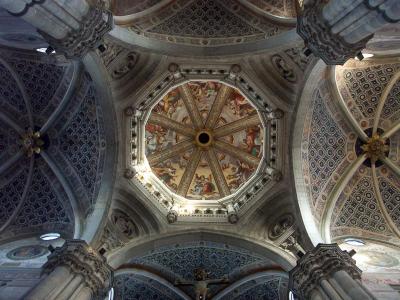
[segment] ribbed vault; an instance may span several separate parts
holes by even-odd
[[[96,203],[104,170],[105,153],[107,148],[102,109],[97,98],[97,92],[94,82],[81,63],[58,60],[53,57],[46,57],[36,54],[2,51],[0,62],[0,179],[0,230],[2,236],[35,235],[51,231],[60,232],[64,238],[78,237],[82,232],[82,220],[91,213]]]
[[[339,66],[334,69],[321,68],[319,74],[327,79],[325,81],[314,85],[312,89],[312,99],[306,116],[302,133],[302,170],[309,200],[309,206],[324,239],[339,241],[347,237],[359,237],[398,244],[400,236],[399,212],[400,188],[399,140],[400,120],[400,103],[399,92],[400,78],[399,65],[394,61],[367,60],[362,62],[352,60],[343,66]]]

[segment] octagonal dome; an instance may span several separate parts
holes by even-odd
[[[146,154],[147,161],[154,175],[167,186],[170,191],[187,199],[202,200],[200,199],[215,200],[226,197],[234,193],[244,186],[251,176],[255,173],[263,155],[263,127],[259,116],[256,110],[251,104],[238,90],[223,83],[214,81],[190,81],[171,90],[154,105],[145,126]]]

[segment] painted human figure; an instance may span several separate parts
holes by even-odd
[[[212,182],[211,178],[211,174],[207,177],[203,177],[203,194],[209,194],[213,193],[215,188]]]
[[[258,156],[260,149],[260,147],[258,137],[260,133],[260,129],[257,127],[254,127],[246,129],[246,136],[244,140],[243,141],[243,147],[246,149],[244,150],[254,156]]]
[[[208,275],[208,274],[204,269],[200,268],[194,270],[195,279],[197,280],[193,281],[187,281],[179,280],[179,279],[175,281],[175,285],[193,285],[193,286],[195,290],[196,300],[206,300],[207,294],[209,290],[208,286],[212,284],[220,284],[227,283],[230,281],[226,278],[218,279],[207,279]]]
[[[242,117],[249,115],[254,109],[247,101],[243,96],[237,93],[235,93],[233,97],[229,100],[229,106],[234,115],[236,115]]]

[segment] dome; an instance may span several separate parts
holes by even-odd
[[[158,101],[152,110],[145,126],[146,152],[146,159],[152,171],[172,192],[188,199],[221,199],[234,193],[242,187],[255,172],[262,159],[263,151],[263,127],[259,116],[255,108],[237,89],[216,81],[191,81],[173,89]]]

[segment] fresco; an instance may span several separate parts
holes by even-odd
[[[244,130],[219,138],[223,141],[246,152],[247,153],[257,157],[261,157],[262,155],[263,131],[261,126],[254,126]]]
[[[173,131],[159,125],[155,124],[151,124],[147,123],[145,127],[146,133],[146,155],[150,155],[157,152],[161,152],[177,144],[182,141],[187,140],[188,138]]]
[[[232,194],[236,191],[249,179],[256,169],[256,167],[249,164],[233,157],[225,153],[218,152],[218,158],[229,188]]]
[[[263,142],[264,130],[256,110],[238,90],[218,82],[212,81],[192,81],[175,88],[164,96],[153,108],[145,127],[146,157],[154,174],[173,192],[190,199],[219,199],[235,192],[246,183],[256,170],[263,155]],[[198,135],[205,131],[211,143],[204,144],[198,139]],[[203,128],[198,127],[192,124],[202,124]]]
[[[180,93],[178,89],[174,89],[161,99],[153,109],[153,112],[156,113],[161,114],[171,119],[188,125],[191,124],[191,120],[190,120],[188,112],[185,106]]]
[[[157,177],[162,181],[172,190],[176,193],[179,184],[181,180],[189,160],[190,160],[193,150],[190,150],[183,153],[184,154],[177,155],[172,158],[166,160],[152,166],[152,170]]]
[[[340,249],[348,251],[353,249],[357,252],[353,257],[355,260],[357,265],[363,272],[374,273],[398,273],[400,270],[400,254],[397,248],[392,246],[381,244],[376,243],[369,241],[365,241],[365,245],[361,246],[357,246],[349,245],[345,243],[340,244]]]
[[[255,109],[238,91],[235,90],[230,94],[222,111],[220,117],[223,118],[229,122],[232,122],[239,119],[243,118],[256,113]]]
[[[27,246],[22,246],[12,250],[5,255],[10,259],[15,260],[27,260],[32,259],[48,254],[49,252],[47,248],[43,246],[39,245],[31,245]]]
[[[216,199],[220,197],[219,192],[212,173],[207,161],[204,157],[200,161],[198,166],[196,170],[187,194],[187,197],[193,199]]]
[[[188,82],[188,86],[190,89],[191,93],[195,100],[198,108],[202,117],[204,121],[207,119],[209,112],[212,106],[221,87],[221,83],[210,81],[205,82],[199,81]]]

